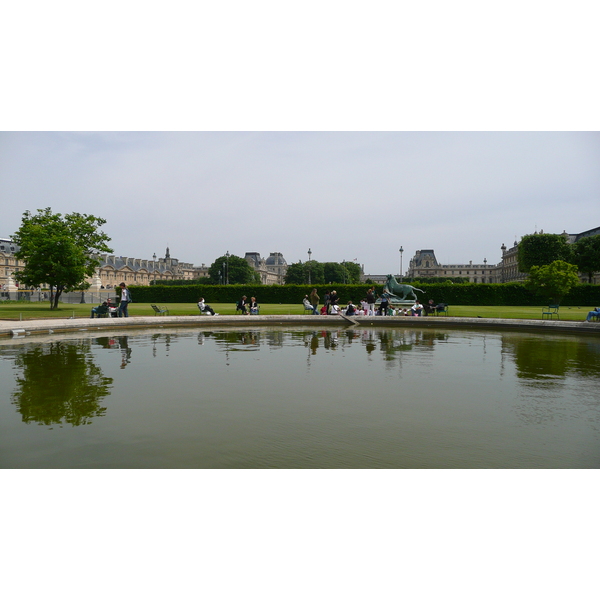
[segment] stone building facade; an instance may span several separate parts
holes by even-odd
[[[447,277],[461,277],[466,278],[473,283],[498,283],[498,265],[488,265],[486,259],[480,264],[475,264],[471,261],[467,264],[451,264],[443,265],[438,262],[433,249],[424,249],[416,251],[415,256],[410,260],[408,272],[406,276],[414,278]]]
[[[261,283],[267,285],[280,285],[284,283],[284,279],[287,269],[287,264],[281,252],[276,252],[270,253],[269,258],[263,259],[258,252],[246,252],[245,259],[255,271],[259,274]]]
[[[168,280],[190,280],[208,276],[208,268],[204,264],[200,267],[195,266],[191,263],[187,263],[171,257],[169,248],[167,246],[164,259],[154,256],[152,260],[125,257],[105,254],[100,254],[101,263],[94,277],[88,281],[93,285],[97,285],[97,279],[101,280],[100,285],[105,288],[112,288],[124,282],[128,285],[138,285],[142,286],[149,285],[153,282],[158,282]]]
[[[88,279],[92,289],[111,289],[123,282],[129,285],[150,285],[151,281],[159,282],[164,280],[185,279],[189,280],[208,276],[208,269],[207,265],[197,266],[184,262],[170,256],[169,248],[167,247],[164,258],[158,258],[154,256],[151,260],[104,254],[99,255],[100,264],[94,276]],[[16,288],[13,275],[24,267],[24,263],[15,258],[14,254],[20,248],[9,239],[1,238],[0,243],[0,289],[7,291],[10,286],[12,292]]]

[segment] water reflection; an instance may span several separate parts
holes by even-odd
[[[76,342],[55,342],[25,350],[14,357],[14,364],[22,373],[16,377],[16,389],[12,395],[11,400],[22,417],[23,422],[51,425],[67,423],[76,426],[92,423],[93,418],[103,416],[107,409],[101,405],[101,400],[108,395],[113,379],[105,376],[99,366],[94,362],[89,340]]]
[[[0,380],[13,383],[0,388],[0,466],[142,468],[453,468],[566,467],[595,468],[600,465],[600,401],[598,393],[600,342],[597,338],[508,332],[341,327],[297,330],[239,328],[219,331],[163,329],[94,338],[92,333],[61,341],[0,340]],[[55,430],[50,432],[27,423],[40,423]],[[64,423],[91,427],[64,427]],[[114,403],[106,401],[115,392]]]
[[[584,344],[576,338],[565,338],[556,339],[549,337],[520,337],[507,337],[503,339],[503,350],[513,356],[519,378],[540,381],[553,381],[564,377],[570,373],[577,373],[583,375],[597,375],[600,361],[600,342],[591,340]]]
[[[393,330],[371,329],[362,330],[354,329],[330,330],[314,331],[302,334],[304,346],[310,347],[311,355],[316,356],[321,343],[325,351],[348,348],[351,344],[361,344],[369,356],[379,348],[384,361],[393,361],[400,358],[400,353],[416,349],[433,349],[436,342],[445,342],[448,338],[448,333],[427,330],[421,331],[412,329],[402,330],[397,329]]]

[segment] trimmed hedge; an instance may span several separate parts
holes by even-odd
[[[235,303],[245,294],[248,298],[255,296],[259,304],[301,304],[305,295],[310,293],[314,286],[298,285],[279,285],[267,286],[259,284],[241,284],[239,285],[131,286],[132,296],[135,302],[150,303],[195,303],[203,296],[208,303]],[[521,283],[491,284],[451,284],[447,283],[429,284],[415,281],[415,287],[423,291],[423,294],[416,292],[419,299],[424,305],[430,299],[452,305],[507,306],[543,306],[550,300],[530,291]],[[600,285],[581,284],[577,286],[562,300],[561,304],[577,306],[596,306],[600,304]],[[365,297],[369,284],[336,285],[330,287],[316,286],[322,304],[326,290],[335,289],[343,305],[350,300],[357,304]],[[383,286],[379,285],[374,288],[378,295],[382,293]]]

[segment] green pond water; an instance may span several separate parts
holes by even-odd
[[[210,331],[184,328],[95,335],[89,332],[0,341],[0,468],[593,468],[600,467],[600,341],[597,337],[513,332],[372,328],[310,329],[263,328]]]

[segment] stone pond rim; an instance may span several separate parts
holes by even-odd
[[[573,321],[445,317],[388,317],[358,316],[352,318],[355,324],[339,316],[303,315],[237,315],[197,316],[142,316],[114,319],[67,318],[63,319],[41,319],[22,321],[0,320],[0,336],[47,335],[55,332],[80,331],[115,331],[139,328],[168,327],[200,327],[204,329],[227,327],[285,326],[332,327],[392,327],[396,328],[409,327],[428,329],[450,328],[479,330],[484,329],[495,329],[541,331],[560,333],[589,334],[600,337],[600,322]]]

